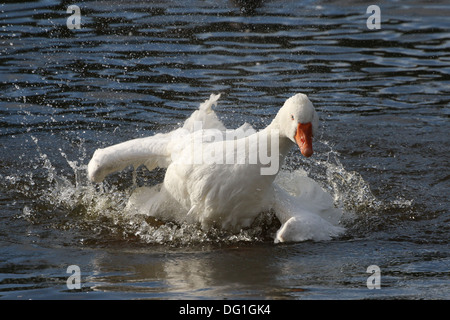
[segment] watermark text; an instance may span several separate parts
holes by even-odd
[[[195,121],[193,125],[193,131],[190,148],[185,148],[189,153],[183,155],[180,161],[179,154],[173,153],[173,162],[181,161],[185,164],[207,164],[211,165],[216,164],[247,164],[260,166],[260,175],[273,175],[277,173],[280,165],[279,136],[279,130],[277,129],[257,132],[259,134],[252,134],[240,128],[235,130],[230,130],[222,131],[218,129],[207,129],[203,130],[201,121]],[[186,135],[190,134],[186,129]]]
[[[371,14],[368,18],[366,22],[366,25],[369,30],[380,29],[381,29],[381,11],[379,6],[375,5],[371,5],[366,9],[366,14]]]
[[[66,283],[68,290],[81,289],[81,271],[79,266],[75,265],[70,265],[67,269],[66,273],[72,274],[68,277]]]
[[[72,15],[68,17],[66,21],[67,28],[72,30],[73,29],[81,29],[81,12],[80,8],[76,5],[70,5],[67,9],[67,13],[71,14]]]
[[[381,272],[380,268],[376,265],[370,265],[365,272],[373,274],[367,278],[367,283],[366,281],[367,287],[367,288],[371,290],[374,289],[381,289]]]

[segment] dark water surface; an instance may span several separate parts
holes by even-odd
[[[41,0],[0,2],[0,297],[4,299],[123,299],[146,298],[169,299],[209,299],[448,299],[450,274],[449,226],[450,4],[446,1],[256,1],[243,7],[243,1],[65,1]],[[86,180],[86,165],[96,148],[175,128],[212,93],[224,93],[216,110],[228,127],[236,127],[247,121],[258,129],[267,125],[286,98],[297,92],[307,93],[322,118],[315,156],[307,160],[294,151],[287,162],[286,169],[302,168],[330,192],[345,211],[346,235],[332,241],[274,245],[271,238],[276,222],[266,216],[253,228],[232,236],[217,229],[206,233],[189,225],[159,224],[142,217],[126,218],[121,213],[134,186],[160,183],[165,171],[138,169],[134,184],[132,169],[111,176],[101,185],[93,185]],[[366,8],[374,3],[381,8],[381,30],[368,30]],[[68,30],[66,8],[73,3],[81,7],[81,29]],[[78,265],[81,271],[81,290],[70,290],[66,285],[68,265]],[[369,265],[378,265],[381,271],[381,289],[368,290],[366,283]]]

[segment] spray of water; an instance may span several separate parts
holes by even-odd
[[[252,227],[234,235],[218,229],[203,230],[195,225],[163,221],[131,211],[127,206],[127,202],[132,192],[137,186],[137,177],[136,170],[132,173],[133,185],[121,189],[114,183],[108,183],[108,179],[100,184],[93,184],[88,181],[86,172],[88,159],[86,150],[82,144],[80,159],[72,160],[60,149],[59,153],[67,163],[70,173],[60,174],[47,155],[39,148],[39,140],[35,137],[31,137],[38,153],[42,171],[45,175],[46,183],[37,185],[33,172],[20,176],[11,175],[3,178],[7,183],[21,187],[16,187],[16,192],[26,194],[31,198],[38,200],[39,205],[24,204],[21,217],[33,222],[40,221],[43,210],[52,213],[52,227],[82,230],[85,237],[79,240],[100,243],[113,240],[122,241],[131,241],[148,244],[180,246],[204,244],[272,241],[274,234],[280,225],[273,212],[262,213],[256,220]],[[365,233],[379,217],[379,213],[389,207],[411,205],[405,202],[388,204],[379,200],[373,195],[367,182],[356,172],[346,170],[340,161],[337,153],[330,147],[325,159],[307,162],[309,172],[287,166],[283,171],[295,171],[297,175],[307,175],[316,181],[327,192],[333,197],[335,206],[342,208],[344,212],[342,222],[350,232],[357,233],[363,229]],[[290,183],[294,187],[295,181],[284,180],[288,188]]]

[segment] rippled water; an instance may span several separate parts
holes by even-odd
[[[373,1],[250,1],[146,1],[80,1],[81,29],[69,30],[66,25],[68,1],[8,1],[0,3],[0,180],[0,297],[8,299],[200,298],[339,299],[384,298],[395,299],[448,299],[450,262],[449,241],[449,191],[450,7],[447,1],[376,1],[381,10],[381,30],[368,30],[366,9]],[[128,170],[110,177],[100,186],[87,182],[85,168],[96,148],[175,128],[212,93],[224,93],[216,110],[227,127],[236,127],[247,121],[257,128],[266,126],[285,99],[298,91],[308,94],[321,116],[321,129],[314,156],[307,160],[294,151],[284,167],[303,170],[333,195],[337,205],[345,209],[346,235],[333,241],[275,245],[271,239],[278,222],[268,213],[255,222],[255,226],[236,235],[217,230],[203,232],[192,226],[163,223],[144,217],[128,217],[121,214],[131,191],[137,186],[160,183],[165,171]],[[80,266],[82,290],[69,290],[66,285],[68,265]],[[369,265],[381,267],[381,290],[369,290],[366,285]]]

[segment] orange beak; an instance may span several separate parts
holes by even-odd
[[[295,136],[295,140],[297,143],[300,149],[302,154],[306,157],[310,157],[313,153],[312,142],[312,124],[309,122],[305,124],[299,123],[297,129]]]

